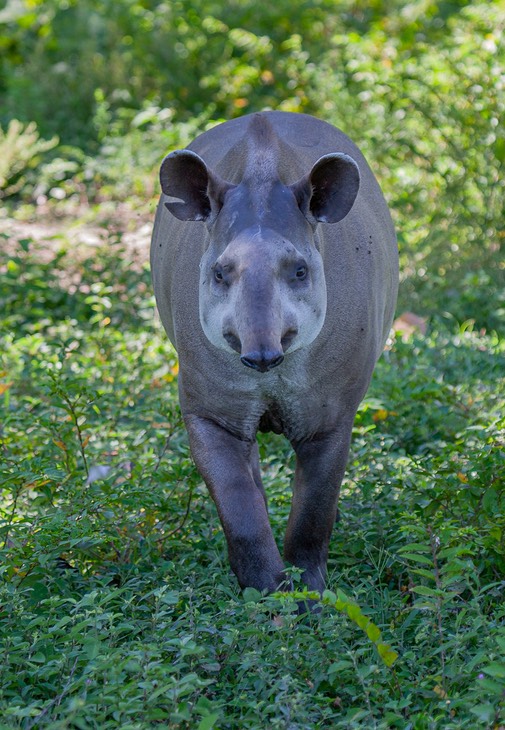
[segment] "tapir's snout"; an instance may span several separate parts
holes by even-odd
[[[286,332],[284,336],[280,338],[270,333],[264,333],[250,332],[242,339],[235,330],[229,328],[223,333],[223,337],[231,348],[240,355],[240,360],[245,366],[260,372],[265,373],[280,365],[284,361],[285,354],[291,345],[297,333],[296,328],[291,327]]]
[[[274,350],[267,350],[263,349],[261,350],[249,352],[241,356],[241,362],[246,366],[263,373],[273,369],[282,363],[284,359],[284,355],[282,351]]]
[[[286,332],[284,336],[280,338],[274,336],[246,337],[242,342],[239,337],[228,332],[224,336],[231,348],[240,354],[241,361],[245,366],[253,369],[259,372],[265,373],[279,366],[284,360],[285,354],[293,342],[297,334],[297,328],[291,327]]]

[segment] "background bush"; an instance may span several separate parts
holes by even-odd
[[[45,139],[57,135],[63,147],[24,191],[25,196],[55,191],[59,197],[85,192],[90,199],[155,195],[155,168],[168,149],[186,144],[198,132],[219,120],[268,107],[313,113],[341,127],[359,143],[380,178],[396,219],[402,256],[401,306],[425,314],[448,314],[461,321],[473,318],[480,327],[504,329],[505,313],[504,219],[503,215],[505,134],[501,121],[505,112],[504,11],[500,3],[434,2],[361,3],[320,0],[269,3],[244,1],[227,3],[196,0],[162,2],[151,0],[9,0],[0,17],[4,32],[0,42],[0,121],[4,126],[13,118],[36,123]]]

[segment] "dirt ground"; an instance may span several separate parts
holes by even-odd
[[[103,246],[111,239],[120,240],[125,249],[129,252],[133,261],[141,265],[148,260],[150,240],[154,218],[154,204],[149,206],[152,210],[135,211],[124,203],[116,206],[104,205],[97,209],[81,207],[73,211],[65,210],[61,213],[56,209],[50,210],[32,209],[29,214],[19,215],[16,210],[0,209],[0,257],[13,255],[20,240],[29,239],[33,247],[42,260],[49,260],[59,248],[65,247],[70,253],[74,250],[76,259],[89,255],[91,249]]]

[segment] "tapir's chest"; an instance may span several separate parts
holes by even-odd
[[[291,441],[303,440],[321,432],[330,431],[361,398],[369,377],[360,377],[358,381],[345,375],[346,370],[336,366],[335,371],[329,379],[327,368],[319,368],[307,352],[295,353],[271,373],[260,373],[250,372],[241,365],[239,360],[203,368],[199,365],[182,362],[179,378],[181,404],[185,412],[212,420],[241,439],[253,439],[258,431],[282,433]]]

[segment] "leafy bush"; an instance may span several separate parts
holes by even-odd
[[[24,0],[20,3],[10,2],[0,17],[9,32],[10,39],[0,70],[0,87],[7,112],[14,110],[24,118],[36,120],[45,133],[58,133],[64,142],[93,149],[92,142],[100,136],[96,91],[100,89],[112,110],[138,110],[146,102],[173,109],[179,122],[196,116],[227,117],[284,101],[284,105],[297,110],[304,107],[304,86],[307,54],[301,47],[302,37],[290,31],[293,6],[285,0],[276,4],[208,2],[203,13],[200,0],[179,0],[172,2],[128,0],[124,2],[85,0],[39,0],[29,3]],[[306,7],[300,5],[297,26],[317,46],[324,16],[318,2],[311,2]]]
[[[499,29],[505,21],[502,7],[488,3],[469,5],[444,16],[443,9],[430,6],[431,13],[410,4],[403,12],[376,16],[364,35],[340,33],[331,37],[330,47],[313,79],[323,115],[361,142],[364,152],[377,171],[391,205],[398,230],[402,264],[401,308],[425,314],[449,312],[460,322],[472,318],[485,327],[502,329],[505,324],[505,271],[503,249],[505,234],[503,207],[505,184],[501,170],[505,161],[505,133],[499,121],[505,113],[505,45]]]
[[[96,201],[134,196],[144,199],[156,193],[156,167],[165,153],[221,119],[268,107],[313,113],[341,127],[362,146],[382,184],[392,208],[399,235],[403,277],[399,306],[425,315],[448,313],[460,323],[473,319],[477,326],[503,331],[505,324],[505,285],[503,208],[505,139],[501,120],[505,112],[505,79],[504,11],[500,3],[433,2],[356,4],[352,0],[266,3],[181,0],[115,3],[110,0],[38,0],[30,2],[9,3],[0,18],[8,32],[0,65],[0,101],[6,121],[13,116],[36,122],[44,135],[58,134],[66,146],[39,174],[35,192],[46,197]]]
[[[329,560],[330,579],[321,615],[302,619],[294,613],[297,599],[311,598],[294,579],[298,592],[264,598],[249,590],[242,598],[226,564],[225,543],[214,507],[192,464],[176,403],[176,357],[154,319],[146,269],[132,265],[120,239],[113,235],[102,246],[76,260],[62,239],[60,251],[43,259],[34,241],[19,240],[0,277],[0,577],[0,710],[4,727],[130,727],[231,728],[284,727],[383,728],[498,727],[505,710],[503,690],[505,543],[503,380],[505,353],[504,339],[441,322],[438,330],[409,342],[396,340],[380,362],[369,396],[359,412]],[[285,440],[263,434],[260,445],[273,527],[280,540],[287,517],[292,469]]]
[[[9,123],[5,132],[0,125],[0,199],[19,192],[26,183],[26,175],[27,171],[36,167],[40,162],[43,154],[57,145],[57,139],[47,140],[40,139],[36,124],[32,122],[26,125],[13,118]]]

